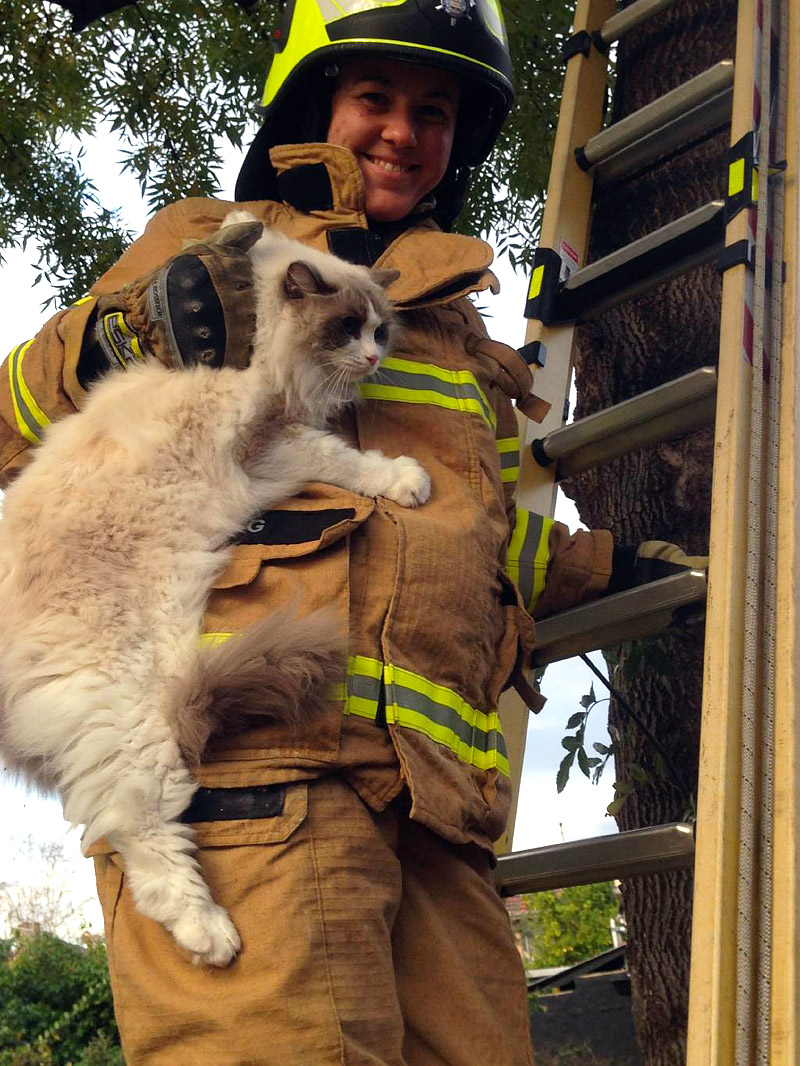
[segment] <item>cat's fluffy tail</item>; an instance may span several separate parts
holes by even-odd
[[[344,677],[344,641],[342,621],[333,610],[323,609],[300,619],[292,610],[277,612],[218,644],[206,645],[199,651],[190,675],[177,681],[170,697],[173,730],[184,757],[190,766],[197,765],[208,742],[216,737],[231,734],[265,720],[276,720],[299,729],[327,706],[332,698],[332,687]]]

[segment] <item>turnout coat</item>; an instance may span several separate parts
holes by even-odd
[[[212,747],[197,773],[201,784],[218,789],[309,780],[335,771],[344,777],[373,810],[382,810],[407,784],[411,799],[410,816],[453,843],[474,843],[488,849],[505,827],[510,798],[507,755],[496,707],[502,690],[521,676],[534,639],[532,615],[566,608],[604,589],[610,574],[612,543],[607,531],[569,533],[565,526],[515,508],[519,445],[515,400],[524,411],[531,402],[529,369],[513,349],[489,339],[469,296],[495,286],[489,246],[477,239],[442,232],[425,219],[384,240],[367,227],[362,178],[353,154],[336,146],[303,144],[272,149],[283,201],[241,204],[266,224],[317,248],[401,272],[389,293],[401,315],[402,337],[378,374],[362,385],[362,402],[343,418],[339,431],[358,447],[414,456],[432,476],[432,499],[417,509],[403,508],[383,498],[369,499],[326,484],[310,484],[300,495],[253,519],[237,538],[229,563],[210,590],[203,639],[220,640],[289,601],[304,611],[335,604],[349,635],[346,679],[326,712],[302,737],[265,724]],[[52,318],[35,338],[12,351],[0,387],[0,470],[6,483],[23,464],[49,423],[79,408],[85,394],[78,377],[78,359],[97,296],[112,293],[180,251],[187,240],[204,239],[219,227],[231,203],[191,198],[157,212],[141,236],[81,301]],[[224,833],[240,842],[257,843],[260,823],[229,822]]]

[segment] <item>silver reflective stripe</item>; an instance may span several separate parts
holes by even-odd
[[[498,438],[497,443],[501,469],[501,479],[503,483],[512,483],[517,481],[519,476],[520,456],[519,438],[515,436],[508,438]]]
[[[344,714],[352,714],[372,720],[376,719],[382,688],[383,664],[378,660],[359,655],[350,657],[348,661]]]
[[[433,364],[426,364],[396,357],[387,357],[379,370],[369,381],[360,383],[359,389],[366,399],[381,400],[433,406],[476,415],[482,418],[494,432],[496,425],[496,416],[477,380],[471,372],[464,370],[451,371]]]
[[[41,442],[44,430],[51,420],[39,407],[24,378],[22,371],[23,358],[33,342],[32,339],[13,349],[8,357],[9,381],[13,407],[18,430],[23,437],[36,445]]]
[[[437,684],[407,670],[386,664],[385,669],[387,721],[421,733],[452,751],[465,762],[483,770],[496,769],[506,776],[510,775],[508,758],[499,717],[496,711],[486,714],[470,706],[453,690]]]
[[[507,553],[506,570],[519,589],[527,611],[531,614],[544,587],[549,555],[549,537],[554,521],[530,511],[518,509],[514,528]]]

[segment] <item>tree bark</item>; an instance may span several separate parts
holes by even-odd
[[[577,418],[602,409],[702,366],[717,364],[721,280],[713,265],[696,269],[579,327],[576,364]],[[574,479],[566,487],[587,526],[611,529],[618,544],[636,544],[649,539],[673,540],[691,554],[705,554],[708,542],[713,426],[689,436],[636,452]],[[692,885],[688,872],[629,879],[621,888],[629,935],[629,966],[632,980],[634,1016],[643,1066],[683,1066],[688,1002]],[[734,52],[736,9],[735,0],[681,0],[620,43],[613,115],[617,121]],[[593,221],[589,258],[596,259],[725,194],[727,130],[624,184],[598,201]],[[702,670],[702,628],[696,627],[665,637],[665,649],[675,671],[669,684],[647,668],[622,688],[686,779],[696,783],[699,744]],[[681,793],[667,777],[647,742],[615,703],[611,703],[609,728],[615,744],[617,779],[637,786],[616,817],[621,831],[685,818],[687,805]],[[648,783],[637,783],[630,770],[636,763],[648,773]]]

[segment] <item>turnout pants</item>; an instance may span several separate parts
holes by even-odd
[[[451,845],[408,818],[399,802],[375,815],[340,777],[286,784],[282,812],[275,817],[198,823],[199,859],[215,899],[227,908],[240,933],[244,947],[228,969],[192,966],[161,926],[135,911],[118,854],[98,854],[95,859],[99,894],[103,907],[115,1005],[127,1066],[532,1066],[524,975],[504,908],[491,883],[488,857],[477,847]]]

